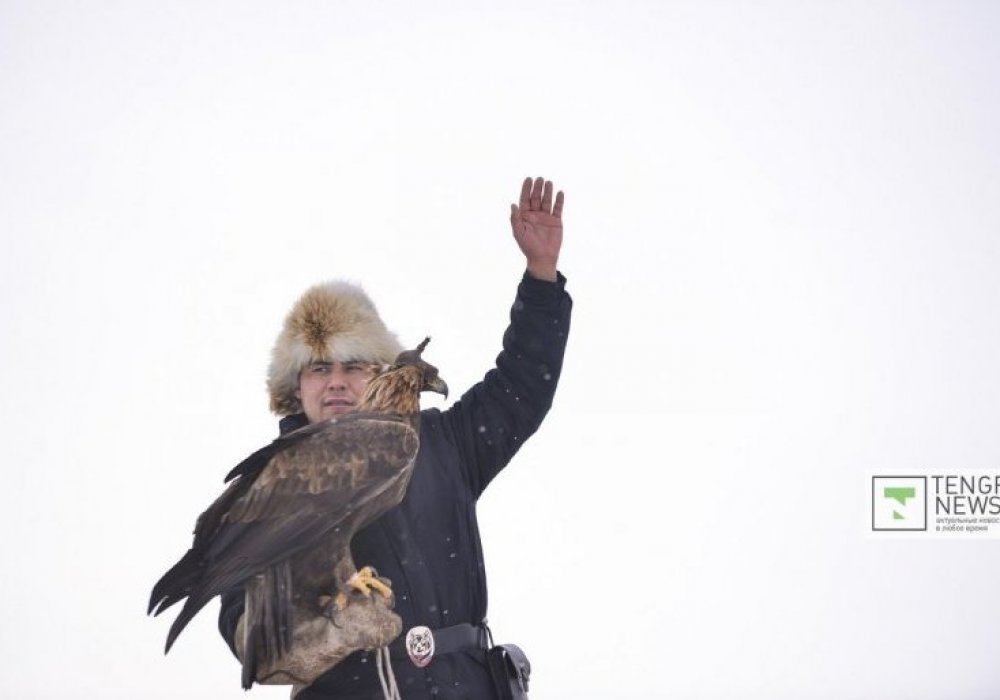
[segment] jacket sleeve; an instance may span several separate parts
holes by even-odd
[[[483,380],[467,391],[443,416],[461,455],[462,469],[474,497],[478,498],[489,483],[510,460],[524,442],[536,431],[551,405],[561,370],[570,324],[572,301],[564,288],[566,280],[560,273],[556,282],[538,280],[525,273],[519,285],[510,316],[510,324],[503,335],[503,349],[496,359],[496,367],[488,372]]]
[[[245,603],[244,588],[240,586],[221,594],[221,604],[218,624],[220,633],[223,638],[229,646],[234,655],[239,659],[235,645],[235,632],[240,619],[243,615]]]

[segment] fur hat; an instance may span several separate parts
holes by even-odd
[[[344,281],[331,281],[311,287],[295,304],[285,319],[284,326],[274,345],[267,379],[271,410],[280,416],[302,412],[301,402],[296,396],[301,370],[313,361],[369,361],[391,364],[403,348],[394,334],[388,331],[371,300],[360,287]]]

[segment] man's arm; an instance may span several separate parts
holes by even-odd
[[[497,358],[496,366],[443,415],[451,434],[450,439],[460,450],[463,474],[473,495],[477,497],[538,427],[551,405],[560,373],[569,329],[572,301],[564,289],[565,279],[556,270],[562,239],[563,192],[559,192],[553,202],[551,181],[527,178],[522,185],[520,203],[511,207],[511,224],[514,237],[526,258],[527,271],[519,286],[511,312],[511,322],[503,336],[503,350]]]

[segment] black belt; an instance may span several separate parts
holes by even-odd
[[[462,623],[434,630],[424,627],[414,627],[389,645],[392,659],[408,659],[418,666],[425,666],[434,656],[462,651],[484,651],[488,649],[488,629],[484,624],[476,625]],[[428,635],[432,639],[428,642]]]

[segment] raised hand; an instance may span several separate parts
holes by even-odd
[[[561,246],[563,229],[561,217],[564,200],[564,195],[562,191],[557,192],[553,205],[553,183],[540,177],[533,180],[529,176],[522,184],[519,205],[511,204],[511,224],[514,237],[527,260],[528,273],[536,278],[549,281],[556,281],[557,262]]]

